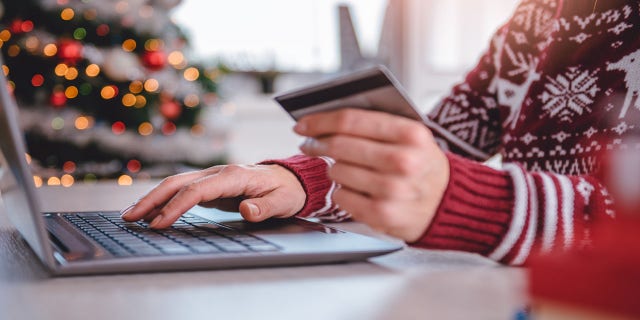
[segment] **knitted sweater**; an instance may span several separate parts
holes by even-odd
[[[474,69],[431,112],[427,124],[447,152],[451,171],[449,184],[435,216],[420,240],[412,244],[419,247],[466,251],[481,254],[499,262],[517,265],[525,263],[531,254],[588,245],[592,223],[613,218],[612,200],[595,175],[600,164],[598,153],[626,145],[625,133],[640,125],[637,120],[640,110],[640,1],[607,0],[598,2],[594,10],[594,0],[526,0],[521,2],[508,22],[496,32],[488,49]],[[307,194],[307,201],[299,216],[343,219],[349,216],[330,201],[334,185],[325,175],[332,159],[296,156],[275,162],[290,169],[299,177]],[[480,163],[495,154],[502,154],[503,169],[492,169]]]

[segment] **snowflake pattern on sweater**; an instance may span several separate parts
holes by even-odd
[[[640,125],[640,32],[640,1],[602,0],[595,11],[580,1],[546,0],[525,0],[520,3],[510,20],[496,32],[487,51],[476,66],[429,115],[428,125],[448,152],[451,168],[451,179],[437,213],[421,240],[413,244],[422,247],[475,252],[500,262],[517,265],[525,263],[532,253],[590,245],[590,225],[595,221],[614,217],[611,197],[595,176],[599,168],[599,152],[620,148],[640,148],[640,145],[629,145],[624,134]],[[308,204],[300,213],[304,216],[320,216],[340,212],[331,202],[330,189],[336,187],[329,181],[308,179],[305,161],[312,159],[303,157],[278,162],[293,170],[307,188],[324,182],[324,193],[308,194]],[[499,170],[490,168],[480,163],[496,153],[501,154],[505,165]],[[339,219],[349,216],[341,212]]]

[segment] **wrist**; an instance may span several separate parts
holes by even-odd
[[[327,194],[331,191],[332,182],[328,179],[327,174],[328,163],[321,158],[304,156],[305,155],[297,155],[289,158],[277,160],[267,160],[260,163],[266,165],[278,165],[286,169],[296,177],[304,192],[305,196],[305,201],[303,207],[298,211],[297,215],[301,217],[312,217],[320,214],[327,205]]]

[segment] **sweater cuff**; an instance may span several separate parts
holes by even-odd
[[[300,217],[313,217],[326,206],[326,198],[333,184],[327,175],[327,171],[329,163],[322,158],[314,157],[310,157],[302,155],[297,155],[285,159],[275,160],[268,160],[260,162],[259,164],[276,164],[286,168],[296,175],[302,186],[306,194],[306,198],[304,206],[296,215]]]
[[[448,153],[447,156],[450,163],[450,180],[442,200],[432,221],[421,239],[411,244],[415,246],[434,249],[458,250],[481,254],[487,256],[498,246],[507,231],[512,215],[512,209],[514,205],[513,182],[510,176],[507,172],[496,170],[478,162],[473,161]]]

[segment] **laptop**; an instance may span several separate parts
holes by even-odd
[[[170,228],[162,230],[151,230],[145,222],[132,223],[121,220],[118,212],[89,211],[85,212],[41,212],[41,200],[36,191],[34,181],[25,157],[26,149],[18,123],[18,109],[14,99],[7,89],[7,79],[0,71],[0,190],[5,213],[40,260],[53,275],[73,275],[251,267],[283,265],[297,265],[357,261],[403,249],[403,244],[343,231],[333,227],[299,218],[273,219],[258,223],[245,222],[238,213],[228,212],[196,206],[184,215]],[[73,202],[74,196],[71,189],[67,197]]]

